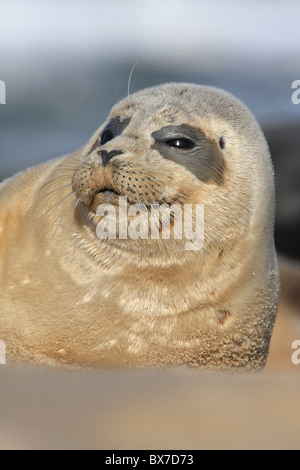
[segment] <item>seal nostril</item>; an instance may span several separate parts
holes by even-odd
[[[106,150],[102,150],[98,152],[98,153],[101,158],[103,167],[104,166],[106,166],[113,157],[117,155],[123,154],[123,151],[121,150],[113,150],[109,152],[106,151]]]

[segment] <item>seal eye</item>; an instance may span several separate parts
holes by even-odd
[[[194,147],[195,146],[194,142],[189,139],[183,138],[174,138],[176,139],[171,139],[166,141],[165,143],[169,146],[171,147],[183,149],[190,149]]]
[[[109,141],[113,139],[114,137],[111,131],[107,130],[105,130],[102,135],[101,138],[100,144],[103,145],[104,145]]]

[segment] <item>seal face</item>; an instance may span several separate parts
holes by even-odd
[[[8,360],[75,366],[134,366],[153,367],[183,365],[214,369],[255,369],[264,367],[278,303],[278,270],[273,238],[274,200],[273,170],[267,145],[256,120],[243,104],[224,91],[210,87],[180,83],[162,85],[135,93],[115,105],[106,121],[94,134],[84,148],[6,181],[0,187],[0,280],[2,296],[0,303],[0,340],[5,341]]]

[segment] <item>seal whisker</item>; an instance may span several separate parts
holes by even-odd
[[[72,160],[68,160],[61,162],[57,165],[55,167],[49,177],[39,189],[37,192],[32,205],[28,212],[29,212],[29,216],[37,210],[43,211],[43,207],[46,205],[52,204],[52,199],[55,194],[61,192],[65,191],[68,187],[72,187],[72,179],[77,163],[78,158],[72,158]]]
[[[128,95],[127,95],[129,98],[130,94],[130,89],[131,81],[133,73],[133,72],[135,68],[138,63],[138,61],[136,61],[133,66],[130,72],[130,73],[128,81]]]
[[[115,96],[117,101],[119,101],[119,98],[117,94],[117,90],[118,90],[120,86],[120,82],[115,89]]]
[[[59,191],[66,190],[64,189],[72,187],[72,183],[70,183],[65,185],[57,187],[58,188],[53,189],[42,196],[41,195],[41,199],[37,202],[39,203],[46,198]],[[41,193],[45,188],[44,186],[41,190]]]
[[[45,191],[47,183],[38,191],[37,196],[29,209],[27,213],[27,218],[29,217],[37,210],[43,211],[43,206],[44,208],[45,204],[49,205],[50,199],[51,201],[50,197],[60,192],[72,187],[72,183],[70,183],[66,185],[60,186],[49,191],[44,194],[42,193]],[[55,181],[54,181],[51,182],[52,186]]]
[[[51,212],[58,206],[61,204],[71,196],[75,196],[74,195],[73,191],[67,195],[62,198],[62,199],[58,201],[40,216],[43,217],[50,213]]]
[[[46,225],[46,221],[51,215],[54,210],[62,204],[68,199],[72,196],[74,196],[73,192],[70,192],[70,193],[62,198],[54,204],[47,209],[46,211],[41,213],[36,219],[30,229],[30,232],[39,225],[43,224]],[[44,231],[43,228],[41,231],[45,234],[41,237],[43,241],[44,240],[55,224],[55,221],[49,224],[49,226],[48,230]]]
[[[64,208],[62,212],[61,212],[53,223],[53,228],[56,224],[56,227],[52,235],[53,237],[54,238],[58,228],[61,226],[63,220],[71,211],[74,212],[79,202],[79,200],[74,200],[70,202],[66,208]]]

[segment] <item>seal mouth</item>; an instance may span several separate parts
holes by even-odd
[[[109,187],[105,187],[96,191],[96,192],[90,205],[91,210],[95,213],[97,212],[97,209],[99,205],[104,204],[116,204],[120,195],[120,193],[113,189]]]
[[[97,190],[94,197],[98,194],[104,193],[107,194],[111,194],[120,195],[119,192],[118,192],[111,188],[106,187],[101,189]]]

